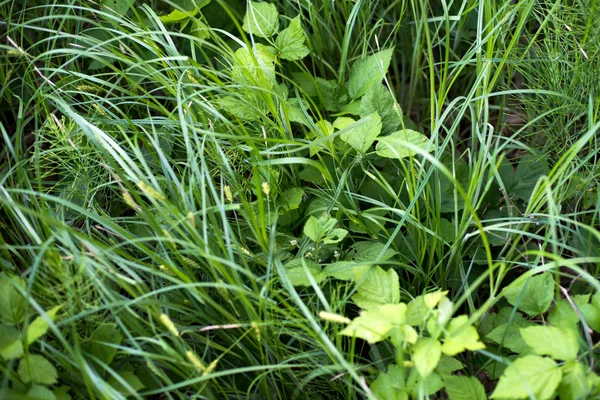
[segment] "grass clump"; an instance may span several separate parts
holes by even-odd
[[[0,176],[0,360],[3,398],[244,398],[269,399],[292,398],[593,398],[598,395],[596,335],[600,329],[598,268],[597,101],[594,83],[593,18],[598,8],[563,2],[402,2],[387,0],[291,2],[194,1],[25,3],[7,0],[0,4],[3,41]],[[559,23],[568,27],[581,52],[569,52],[559,38]]]

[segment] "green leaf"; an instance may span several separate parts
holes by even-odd
[[[309,54],[309,49],[304,44],[306,37],[300,21],[300,17],[299,16],[291,20],[289,27],[280,32],[276,40],[276,46],[282,59],[289,60],[299,60],[305,57]]]
[[[70,387],[66,386],[61,386],[59,387],[54,389],[53,392],[56,398],[56,400],[72,400],[72,398],[69,394]]]
[[[338,117],[333,123],[333,128],[340,130],[344,129],[350,126],[356,122],[354,119],[347,117]]]
[[[344,258],[345,261],[352,261],[357,263],[364,262],[384,262],[390,259],[398,253],[398,252],[386,246],[382,243],[375,241],[361,241],[353,244]]]
[[[442,350],[446,355],[453,356],[466,350],[474,351],[484,349],[485,345],[479,340],[479,336],[476,329],[469,322],[468,316],[462,315],[451,320],[447,328],[446,334]]]
[[[581,312],[584,317],[586,322],[590,328],[597,332],[600,332],[600,292],[597,292],[592,298],[592,303],[581,306]]]
[[[298,209],[302,201],[305,191],[301,188],[290,188],[283,192],[283,197],[282,195],[281,201],[282,205],[285,210],[291,210]]]
[[[461,370],[466,366],[462,362],[453,357],[448,356],[444,354],[441,359],[436,368],[436,372],[437,372],[441,375],[451,375],[451,373],[457,371]]]
[[[390,334],[391,330],[395,327],[401,326],[404,322],[406,308],[406,304],[385,304],[363,312],[360,316],[356,318],[343,330],[339,334],[363,339],[370,343],[377,343],[387,338]]]
[[[572,361],[565,364],[562,368],[563,377],[558,388],[558,393],[560,400],[573,400],[590,398],[589,395],[592,388],[589,385],[586,372],[586,368],[581,363]]]
[[[318,219],[313,216],[311,216],[307,221],[304,226],[303,231],[304,235],[305,235],[314,242],[318,242],[320,238],[321,233]]]
[[[24,321],[26,315],[27,301],[17,290],[15,286],[19,287],[21,290],[26,291],[26,285],[23,279],[15,277],[10,277],[6,274],[0,274],[0,318],[2,322],[8,325],[17,325]]]
[[[409,375],[407,382],[408,391],[412,399],[422,398],[422,396],[431,396],[442,389],[444,387],[444,383],[441,377],[435,372],[431,373],[427,378],[423,379],[415,368],[413,369]]]
[[[464,200],[457,190],[454,182],[453,182],[440,172],[439,172],[437,181],[435,185],[436,194],[438,190],[437,183],[439,182],[439,196],[441,208],[440,211],[444,213],[453,212],[464,209]],[[452,174],[457,184],[464,188],[468,188],[471,177],[469,166],[462,159],[453,161],[451,157],[443,157],[442,161]]]
[[[134,373],[135,372],[127,370],[123,370],[119,372],[120,378],[126,382],[126,385],[122,383],[113,376],[110,377],[107,382],[116,390],[125,395],[131,395],[136,393],[140,390],[144,388],[145,386],[141,381]]]
[[[448,376],[443,378],[445,383],[445,387],[449,400],[486,400],[487,398],[485,388],[477,378],[464,376]]]
[[[351,298],[361,309],[367,309],[374,308],[380,305],[387,304],[396,304],[400,302],[399,279],[398,275],[394,269],[384,270],[378,266],[374,266],[365,274],[358,286],[356,294]]]
[[[338,111],[340,104],[344,104],[345,99],[346,95],[344,93],[343,88],[339,86],[335,80],[326,80],[322,78],[317,77],[315,80],[316,85],[315,89],[323,108],[328,111]]]
[[[270,90],[275,86],[275,69],[276,53],[274,48],[257,43],[251,50],[246,47],[242,47],[236,50],[234,54],[232,76],[239,85],[245,87],[257,87]]]
[[[418,296],[411,301],[408,305],[407,312],[407,324],[414,326],[419,326],[423,324],[428,313],[429,313],[430,309],[425,303],[424,296]]]
[[[334,228],[338,221],[325,213],[318,219],[311,215],[305,224],[303,231],[305,235],[315,242],[319,242],[321,241],[326,244],[330,244],[337,243],[344,239],[348,232],[344,229],[338,228]]]
[[[404,375],[404,368],[400,366],[392,365],[388,367],[388,373],[380,373],[377,378],[370,387],[371,392],[377,399],[384,400],[407,400],[409,399],[406,387]]]
[[[264,2],[260,2],[250,1],[247,10],[243,20],[243,30],[253,35],[265,38],[268,38],[276,34],[279,30],[279,15],[275,5]]]
[[[387,136],[380,137],[376,146],[376,153],[381,157],[399,159],[413,156],[417,153],[406,145],[408,144],[426,151],[429,146],[429,139],[424,135],[416,131],[407,129],[395,132]]]
[[[520,328],[526,328],[535,324],[525,319],[520,313],[516,313],[514,319],[509,323],[505,323],[498,326],[490,333],[485,337],[517,353],[527,352],[530,348],[528,347],[520,333]]]
[[[327,276],[321,269],[320,265],[319,265],[313,261],[305,259],[294,259],[284,265],[287,271],[287,274],[290,281],[294,286],[311,286],[311,282],[309,276],[306,274],[311,274],[314,280],[318,283],[322,282]]]
[[[197,14],[198,10],[194,9],[195,10],[187,11],[174,10],[170,14],[158,17],[163,24],[169,24],[173,23],[180,22],[187,19],[192,17]]]
[[[119,350],[115,347],[109,345],[119,346],[122,341],[122,336],[116,325],[112,323],[103,323],[98,326],[92,335],[89,347],[89,350],[92,355],[100,360],[106,365],[110,365],[118,351]]]
[[[374,113],[362,118],[354,124],[346,128],[348,129],[340,134],[340,139],[348,144],[359,153],[363,153],[369,150],[369,149],[381,132],[382,125],[380,116],[376,113]]]
[[[46,387],[37,385],[33,385],[27,393],[27,400],[56,400],[55,394]]]
[[[576,326],[580,321],[580,317],[570,301],[566,299],[562,299],[553,307],[548,316],[548,323],[559,328],[571,328]],[[571,299],[578,309],[583,313],[582,309],[589,303],[590,295],[576,295],[571,297]]]
[[[441,358],[442,352],[442,346],[440,342],[431,338],[421,338],[413,347],[413,353],[412,360],[421,377],[426,378],[431,374],[438,364]]]
[[[0,357],[5,360],[9,360],[19,358],[23,356],[24,351],[19,331],[14,327],[1,324],[0,327]]]
[[[521,279],[514,282],[505,289],[505,297],[511,305],[517,306],[518,309],[532,316],[536,316],[546,312],[552,301],[554,294],[554,282],[552,274],[548,271],[543,273],[526,279]]]
[[[117,14],[121,16],[125,15],[129,9],[134,3],[134,0],[102,0],[101,5],[108,8],[113,11]]]
[[[526,155],[520,160],[516,170],[513,167],[508,161],[503,162],[498,170],[504,184],[505,193],[525,201],[528,201],[536,184],[540,177],[548,174],[549,169],[544,160],[531,155]]]
[[[58,376],[56,369],[47,359],[39,355],[30,354],[21,360],[18,369],[19,376],[25,384],[31,382],[44,385],[51,385],[57,382]]]
[[[521,328],[520,332],[526,344],[533,349],[536,354],[541,355],[548,355],[555,359],[567,361],[576,359],[579,350],[579,346],[575,332],[571,329],[567,330],[562,330],[558,328],[549,326],[532,326],[525,328]]]
[[[341,261],[333,263],[326,266],[323,270],[327,275],[336,279],[348,281],[353,280],[359,280],[371,267],[371,265],[367,264],[356,263],[347,261]]]
[[[25,345],[28,346],[35,342],[38,338],[46,334],[49,327],[44,316],[38,316],[28,327],[26,332],[26,336]],[[57,306],[46,312],[46,317],[53,321],[55,320],[56,314],[61,307],[62,306]]]
[[[359,114],[362,117],[376,112],[381,116],[382,122],[382,135],[387,135],[398,130],[401,125],[402,117],[402,112],[399,105],[395,101],[387,87],[380,83],[370,87],[360,101]]]
[[[365,94],[371,86],[381,82],[384,78],[390,64],[393,53],[393,49],[384,50],[354,62],[351,68],[348,83],[348,93],[351,99],[355,99]]]
[[[510,365],[506,369],[504,373],[501,377],[494,391],[490,397],[494,399],[517,399],[534,398],[538,400],[545,400],[553,398],[554,393],[562,377],[562,373],[555,361],[535,355],[529,355],[517,359]]]

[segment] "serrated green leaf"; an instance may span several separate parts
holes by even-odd
[[[56,400],[55,394],[46,387],[37,385],[33,385],[27,393],[27,400]]]
[[[501,377],[494,391],[490,397],[494,399],[523,399],[532,397],[538,400],[545,400],[553,398],[554,393],[562,377],[562,372],[554,360],[534,355],[529,355],[517,359],[510,365],[506,369],[504,373]]]
[[[167,15],[159,16],[160,21],[164,24],[169,24],[183,21],[196,15],[198,11],[197,9],[194,9],[190,11],[185,11],[175,10],[171,12],[171,13]]]
[[[341,130],[346,128],[350,126],[356,122],[354,119],[347,117],[338,117],[332,124],[334,129]]]
[[[580,321],[580,316],[569,300],[564,299],[557,302],[555,306],[551,310],[548,316],[548,323],[559,328],[570,328],[576,326]],[[577,308],[580,310],[589,303],[591,295],[576,295],[571,297],[571,299]]]
[[[520,333],[520,328],[526,328],[524,327],[534,326],[534,323],[524,319],[520,313],[516,313],[513,321],[499,325],[490,333],[486,337],[496,343],[502,345],[516,353],[528,352],[529,348],[523,339]],[[504,318],[500,318],[498,319],[507,320]]]
[[[591,398],[590,395],[593,388],[588,379],[586,368],[581,363],[572,361],[566,363],[562,368],[563,377],[558,388],[558,393],[560,400],[574,400]]]
[[[476,377],[460,376],[448,376],[443,378],[445,383],[445,387],[449,400],[486,400],[487,398],[485,389],[481,382]]]
[[[320,229],[318,219],[311,215],[305,224],[303,230],[304,235],[305,235],[314,242],[317,242],[320,238]]]
[[[56,369],[47,359],[42,356],[33,354],[30,354],[21,360],[17,371],[21,379],[26,383],[31,382],[44,385],[51,385],[57,382],[58,376]]]
[[[503,182],[504,186],[504,190],[506,194],[520,199],[526,201],[529,199],[537,181],[542,176],[548,174],[549,170],[545,161],[531,155],[527,155],[520,160],[516,169],[507,161],[504,159],[498,171]]]
[[[442,352],[442,346],[440,342],[431,338],[421,338],[413,347],[413,353],[412,360],[421,377],[426,378],[431,374],[438,364],[441,358]]]
[[[145,386],[133,371],[120,371],[119,373],[121,380],[123,380],[127,383],[125,384],[118,380],[113,376],[110,377],[107,382],[116,390],[125,395],[132,395],[136,393],[145,387]]]
[[[17,325],[24,321],[26,315],[27,301],[19,292],[15,287],[16,286],[25,291],[26,289],[26,285],[23,279],[15,277],[10,277],[4,273],[0,275],[0,318],[2,322],[8,325]]]
[[[44,316],[38,316],[28,327],[26,332],[26,336],[25,345],[28,346],[35,342],[38,338],[46,334],[48,330],[49,326]],[[53,321],[54,321],[57,313],[62,306],[57,306],[46,312],[46,317]]]
[[[521,279],[514,282],[506,288],[504,294],[508,302],[512,305],[516,305],[518,309],[532,316],[536,316],[546,312],[552,301],[554,294],[554,283],[553,276],[549,271],[526,279]]]
[[[283,192],[283,197],[282,195],[281,201],[282,205],[285,210],[291,210],[298,209],[302,202],[305,191],[301,188],[290,188]]]
[[[362,118],[354,124],[350,126],[340,135],[340,139],[350,145],[355,150],[360,153],[367,152],[381,132],[382,125],[380,116],[376,113],[374,113]]]
[[[280,32],[276,40],[276,46],[282,59],[289,60],[299,60],[305,57],[309,54],[309,49],[304,44],[306,37],[300,21],[300,17],[299,16],[291,20],[289,27]]]
[[[371,267],[370,265],[346,261],[341,261],[330,264],[323,269],[323,272],[329,276],[339,280],[345,280],[347,281],[355,279],[360,279]]]
[[[521,336],[527,345],[534,350],[537,355],[548,355],[555,359],[567,361],[576,359],[578,353],[579,347],[576,334],[573,330],[562,330],[555,327],[538,325],[520,329]]]
[[[380,137],[376,146],[376,153],[381,157],[397,159],[400,159],[413,156],[417,153],[412,149],[407,146],[408,145],[416,147],[425,151],[429,146],[429,139],[424,135],[416,131],[407,129],[395,132],[387,136]]]
[[[484,349],[485,345],[479,340],[479,336],[476,329],[471,324],[470,326],[468,316],[463,315],[452,319],[448,325],[442,350],[446,355],[453,356],[466,350],[474,351]]]
[[[372,393],[377,399],[384,400],[407,400],[409,399],[405,382],[404,371],[403,367],[392,365],[388,367],[388,373],[380,373],[377,378],[370,387]]]
[[[248,3],[248,8],[243,20],[243,30],[253,35],[265,38],[268,38],[276,34],[279,30],[279,16],[276,5],[264,2],[258,2],[252,1]]]
[[[53,392],[56,398],[56,400],[72,400],[72,398],[69,394],[70,387],[66,386],[61,386],[59,387],[54,389]]]
[[[581,308],[581,312],[584,317],[586,322],[590,328],[597,332],[600,332],[600,292],[598,292],[592,296],[592,300],[590,304],[583,305]]]
[[[387,135],[398,130],[401,125],[402,117],[402,112],[399,105],[396,102],[387,87],[380,83],[378,83],[370,87],[360,101],[359,114],[362,117],[376,112],[381,116],[382,122],[382,135]]]
[[[436,368],[436,372],[443,376],[446,375],[451,375],[452,372],[458,371],[464,369],[465,365],[460,361],[453,357],[448,356],[443,354],[441,359]]]
[[[424,296],[418,296],[408,303],[407,310],[407,324],[414,326],[419,326],[423,324],[427,315],[430,311],[429,307],[425,303]]]
[[[1,324],[0,327],[0,357],[5,360],[9,360],[19,358],[23,356],[24,351],[19,331],[14,327]]]
[[[351,68],[348,83],[348,93],[351,99],[355,99],[365,94],[370,87],[383,80],[391,62],[393,53],[393,49],[387,49],[366,57],[355,62]]]
[[[317,283],[322,282],[327,276],[322,270],[319,264],[315,263],[314,261],[303,259],[294,259],[284,265],[287,271],[287,274],[290,281],[294,286],[311,286],[311,282],[309,276],[306,274],[310,274]]]
[[[344,261],[352,261],[357,263],[364,262],[384,262],[390,259],[398,253],[398,252],[386,246],[382,243],[374,241],[363,241],[361,242],[357,242],[352,245],[344,258]]]
[[[351,299],[361,308],[367,310],[385,304],[396,304],[400,302],[399,281],[399,277],[395,270],[391,269],[387,271],[378,266],[374,266],[364,275],[359,284],[356,294]]]
[[[102,361],[104,364],[109,365],[113,360],[118,350],[115,346],[121,345],[122,340],[122,336],[116,325],[112,323],[103,323],[98,326],[94,332],[90,341],[89,352],[95,357]]]
[[[250,49],[246,47],[242,47],[236,50],[234,54],[232,76],[237,84],[243,87],[256,87],[271,90],[275,85],[275,72],[276,52],[274,48],[257,43]],[[257,103],[253,100],[252,104]]]
[[[404,322],[406,309],[406,304],[384,304],[363,312],[360,316],[356,318],[343,330],[339,334],[363,339],[370,343],[377,343],[387,338],[393,328],[401,326]]]
[[[102,0],[101,3],[102,6],[107,8],[110,10],[114,11],[115,14],[122,16],[126,14],[131,6],[134,4],[135,0]]]

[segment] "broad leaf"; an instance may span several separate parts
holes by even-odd
[[[27,400],[57,400],[55,394],[47,388],[43,386],[36,385],[32,385],[32,386],[27,393]]]
[[[116,390],[125,395],[130,395],[136,393],[145,387],[145,386],[132,370],[119,371],[120,379],[126,382],[124,383],[114,377],[110,377],[107,382],[116,389]]]
[[[282,59],[289,60],[299,60],[305,57],[309,54],[309,49],[304,44],[306,37],[300,21],[300,17],[299,16],[291,20],[289,27],[280,32],[276,40],[276,46]]]
[[[91,354],[105,364],[108,365],[112,362],[118,350],[116,346],[120,345],[122,340],[122,336],[116,325],[112,323],[103,323],[97,327],[92,336],[89,348]]]
[[[544,159],[539,159],[532,155],[527,155],[520,160],[516,169],[505,160],[499,169],[499,173],[504,184],[505,193],[525,201],[528,201],[537,182],[541,176],[548,174],[549,170]]]
[[[373,266],[364,276],[358,286],[356,294],[351,298],[361,309],[367,309],[374,308],[380,305],[387,304],[396,304],[400,302],[399,279],[398,275],[394,269],[384,270],[378,266]]]
[[[421,377],[425,378],[430,375],[439,363],[442,353],[442,346],[440,342],[431,338],[421,338],[413,347],[413,353],[412,360]]]
[[[398,252],[388,247],[388,248],[382,243],[374,241],[363,241],[361,242],[357,242],[352,245],[344,259],[345,261],[364,262],[383,262],[392,258]]]
[[[310,274],[317,284],[321,282],[328,276],[321,269],[321,267],[316,263],[310,260],[302,259],[295,259],[285,264],[285,266],[289,280],[295,286],[311,286],[311,282],[308,274]]]
[[[382,122],[382,135],[387,135],[398,130],[400,128],[402,119],[402,112],[389,90],[385,85],[379,83],[370,87],[362,98],[360,102],[359,112],[361,117],[377,112],[381,116]]]
[[[376,146],[376,152],[380,157],[400,159],[416,155],[417,154],[415,150],[411,149],[408,145],[413,146],[423,150],[427,150],[429,146],[429,139],[424,135],[416,131],[408,129],[395,132],[387,136],[380,137]]]
[[[466,350],[474,351],[484,349],[485,345],[479,340],[479,336],[476,329],[471,324],[470,326],[468,316],[462,315],[451,320],[448,326],[442,350],[446,355],[453,356]]]
[[[409,399],[405,382],[404,372],[404,368],[400,366],[392,365],[388,367],[388,372],[386,373],[381,372],[371,386],[370,389],[372,393],[377,399],[384,400],[407,400]]]
[[[559,328],[570,328],[574,327],[579,323],[581,318],[578,314],[577,309],[583,313],[583,309],[589,303],[590,297],[589,295],[576,295],[571,297],[572,302],[574,303],[577,308],[576,310],[569,300],[565,299],[559,300],[551,310],[548,316],[548,323]]]
[[[134,3],[134,0],[102,0],[101,5],[106,8],[121,16],[125,15],[129,9]],[[107,11],[104,8],[103,11]]]
[[[248,8],[243,20],[243,30],[253,35],[265,38],[271,37],[279,31],[279,15],[275,5],[265,2],[258,2],[252,1],[248,3]]]
[[[363,339],[370,343],[377,343],[387,338],[394,327],[399,327],[404,323],[406,308],[406,304],[386,304],[363,312],[360,316],[356,318],[343,330],[339,334]]]
[[[198,10],[194,9],[195,10],[187,11],[174,10],[170,14],[161,16],[159,17],[160,21],[166,24],[180,22],[187,19],[192,17],[197,14]]]
[[[19,331],[14,327],[1,324],[0,327],[0,357],[5,360],[8,360],[22,357],[24,352],[24,351]]]
[[[448,356],[443,354],[442,357],[436,368],[436,372],[443,376],[444,375],[450,375],[456,371],[462,370],[466,366],[462,362],[453,357]]]
[[[546,312],[552,301],[554,294],[554,283],[553,276],[549,271],[526,279],[521,279],[512,283],[505,291],[505,296],[509,303],[516,306],[520,310],[532,316],[536,316]]]
[[[58,376],[56,369],[47,359],[39,355],[31,354],[21,360],[18,369],[19,377],[26,383],[31,382],[44,385],[51,385],[57,382]]]
[[[19,292],[15,287],[16,286],[25,292],[26,288],[25,280],[15,277],[10,277],[5,274],[0,274],[0,318],[2,322],[8,325],[16,325],[22,323],[26,316],[27,301]]]
[[[44,316],[38,316],[28,327],[26,332],[26,336],[25,345],[28,346],[35,342],[38,338],[46,334],[49,327]],[[57,306],[46,312],[46,317],[53,321],[55,320],[56,314],[61,307],[62,306]]]
[[[526,328],[535,324],[525,319],[520,313],[516,313],[513,321],[502,324],[498,326],[490,333],[486,337],[496,343],[502,345],[516,353],[521,353],[529,351],[529,348],[523,339],[520,332],[520,328]]]
[[[369,150],[369,149],[381,132],[382,127],[381,118],[376,112],[361,119],[354,124],[350,126],[340,135],[340,139],[348,144],[359,153],[363,153]]]
[[[563,377],[558,388],[558,392],[560,400],[570,400],[585,399],[589,398],[590,392],[593,388],[588,379],[585,367],[581,363],[572,361],[565,364],[562,368]]]
[[[304,190],[301,188],[290,188],[283,192],[283,195],[280,201],[281,204],[285,210],[291,210],[298,209],[302,201],[304,194]]]
[[[444,377],[445,387],[449,400],[486,400],[487,398],[485,389],[481,382],[476,377],[460,376],[448,376]]]
[[[581,312],[584,317],[587,324],[596,332],[600,332],[600,292],[598,292],[593,296],[590,304],[583,305],[581,308]]]
[[[414,326],[419,326],[423,324],[427,315],[431,309],[426,305],[424,300],[424,296],[418,296],[409,303],[407,307],[407,324]]]
[[[539,325],[520,329],[520,332],[526,344],[533,349],[536,354],[541,355],[548,355],[555,359],[567,361],[576,359],[578,354],[579,346],[576,334],[572,329],[564,330],[550,326],[543,326]]]
[[[329,276],[339,280],[359,280],[371,267],[371,265],[352,262],[346,261],[340,261],[327,265],[322,271]]]
[[[510,365],[506,369],[504,373],[501,377],[494,391],[490,397],[494,399],[523,399],[532,397],[538,400],[545,400],[553,398],[554,393],[562,377],[562,372],[554,360],[534,355],[529,355],[517,359]]]
[[[366,57],[355,62],[351,68],[348,83],[348,93],[351,99],[355,99],[365,94],[371,86],[381,82],[384,78],[390,64],[393,53],[393,49],[387,49]]]

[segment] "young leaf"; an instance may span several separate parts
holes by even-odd
[[[21,379],[26,383],[31,382],[44,385],[51,385],[57,382],[58,376],[56,369],[47,359],[39,355],[31,354],[21,360],[17,371]]]
[[[26,290],[26,285],[23,279],[15,277],[12,278],[5,274],[0,274],[0,318],[2,322],[8,325],[15,325],[19,324],[24,320],[26,316],[27,300],[19,293],[15,287],[16,286],[23,290]]]
[[[554,360],[534,355],[528,355],[517,359],[510,365],[506,369],[504,373],[501,377],[494,391],[490,397],[493,399],[517,399],[534,398],[538,400],[545,400],[553,398],[554,393],[562,377],[562,372]]]
[[[24,351],[19,331],[14,327],[1,324],[0,327],[0,357],[5,360],[9,360],[22,357]]]
[[[589,395],[592,388],[588,381],[585,367],[581,363],[572,361],[565,364],[562,368],[563,378],[560,383],[558,389],[558,393],[560,400],[573,400],[590,398]]]
[[[32,385],[32,386],[27,393],[27,400],[57,400],[55,394],[47,388],[43,386],[36,385]]]
[[[449,400],[486,400],[487,398],[485,389],[481,383],[476,377],[460,376],[448,376],[443,378],[445,383],[445,387]]]
[[[38,316],[28,327],[26,332],[26,336],[25,345],[28,346],[35,342],[38,338],[44,335],[47,331],[49,327],[44,316]],[[56,314],[61,307],[62,306],[57,306],[46,312],[46,317],[53,321],[55,320]]]
[[[565,330],[550,326],[544,326],[538,325],[525,328],[521,328],[520,332],[526,344],[533,349],[536,354],[541,355],[547,355],[555,359],[567,361],[576,359],[578,354],[579,346],[575,332],[571,329]]]
[[[280,32],[276,40],[276,46],[282,59],[294,61],[295,60],[299,60],[305,57],[309,54],[309,49],[304,44],[306,37],[300,21],[300,17],[299,16],[291,20],[289,27]]]
[[[429,139],[424,135],[416,131],[407,129],[395,132],[387,136],[379,137],[375,152],[381,157],[399,159],[413,156],[417,153],[406,145],[411,145],[423,150],[427,150],[429,146]]]
[[[357,293],[351,298],[361,309],[370,309],[385,304],[396,304],[400,302],[399,279],[398,275],[394,269],[384,270],[378,266],[374,266],[366,273],[357,289]]]
[[[318,219],[313,216],[310,216],[310,217],[305,224],[303,230],[304,235],[305,235],[314,242],[318,242],[320,238],[320,230],[319,223]]]
[[[433,371],[439,362],[442,354],[442,346],[440,342],[431,338],[421,338],[414,346],[412,360],[414,362],[415,366],[422,378],[427,378]]]
[[[376,113],[373,113],[361,119],[349,127],[340,135],[340,139],[348,144],[359,153],[363,153],[369,150],[369,149],[381,132],[382,125],[380,116]]]
[[[377,343],[387,338],[393,328],[401,326],[404,322],[406,308],[406,304],[386,304],[364,312],[358,317],[353,320],[351,324],[344,329],[339,334],[348,336],[361,338],[370,343]]]
[[[192,17],[197,14],[198,10],[194,9],[186,12],[178,10],[173,10],[170,14],[161,16],[159,17],[160,21],[164,24],[168,24],[173,23],[180,22],[187,19]]]
[[[390,64],[393,53],[393,49],[387,49],[366,57],[355,62],[351,68],[348,83],[348,93],[351,99],[355,99],[365,94],[370,87],[384,79]]]
[[[113,360],[118,350],[117,348],[109,345],[120,345],[122,340],[122,336],[116,325],[112,323],[103,323],[98,326],[94,332],[91,339],[89,350],[91,354],[103,362],[104,364],[109,365]]]
[[[592,296],[592,300],[590,304],[583,305],[581,308],[581,312],[585,319],[588,326],[592,328],[595,332],[600,332],[600,292],[598,292]]]
[[[476,329],[468,323],[469,318],[465,315],[461,315],[451,320],[448,326],[442,350],[446,355],[453,356],[466,350],[470,350],[472,351],[484,349],[485,345],[479,340],[479,336]]]
[[[243,30],[253,35],[265,38],[269,38],[279,31],[279,15],[275,5],[264,2],[260,2],[250,1],[247,10],[243,20]]]
[[[522,279],[514,282],[505,289],[505,296],[507,300],[511,305],[515,305],[520,310],[532,316],[536,316],[546,312],[552,301],[554,294],[554,281],[551,272],[546,272],[526,279]]]
[[[360,101],[359,114],[362,117],[376,112],[381,116],[382,122],[382,135],[387,135],[398,130],[401,125],[402,117],[402,112],[399,105],[395,101],[390,91],[385,85],[379,83],[370,87]]]

